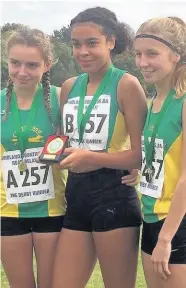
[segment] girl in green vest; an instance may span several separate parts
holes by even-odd
[[[136,278],[139,231],[141,223],[140,205],[135,188],[121,184],[121,176],[127,174],[134,168],[139,168],[141,164],[141,135],[147,110],[144,92],[137,79],[125,71],[115,68],[112,63],[111,56],[127,52],[131,47],[133,34],[127,25],[119,23],[114,13],[104,8],[98,7],[85,10],[77,15],[71,22],[71,35],[74,57],[79,64],[83,72],[79,77],[69,79],[62,86],[61,101],[63,105],[62,118],[64,134],[69,136],[69,143],[71,147],[66,149],[65,153],[67,157],[60,164],[62,169],[69,168],[69,173],[66,190],[67,210],[65,216],[63,229],[59,239],[54,268],[53,283],[52,288],[66,287],[70,288],[85,287],[94,267],[96,255],[99,261],[105,287],[119,288],[124,287],[134,287]],[[125,151],[125,146],[128,135],[130,135],[131,149]]]
[[[7,48],[9,77],[7,88],[1,91],[1,168],[1,249],[2,263],[8,279],[9,283],[12,288],[32,288],[36,287],[47,288],[51,288],[51,278],[54,260],[55,250],[59,234],[61,230],[63,221],[63,215],[65,210],[64,195],[66,176],[65,172],[61,171],[54,165],[49,167],[45,165],[37,163],[38,155],[42,149],[47,138],[51,134],[55,134],[60,123],[60,117],[59,100],[60,88],[50,86],[49,76],[49,72],[53,59],[50,39],[42,32],[35,29],[24,28],[13,33],[8,40]],[[35,283],[33,268],[33,249],[35,253],[37,266],[37,286]]]
[[[144,218],[142,238],[142,252],[143,264],[148,288],[154,288],[158,287],[167,288],[184,288],[186,284],[186,195],[185,191],[186,183],[186,24],[180,19],[176,17],[168,17],[166,18],[157,18],[149,20],[142,24],[137,32],[134,44],[136,52],[136,64],[143,75],[146,82],[150,84],[155,84],[157,95],[151,102],[144,129],[142,142],[143,158],[140,187],[143,217]],[[126,183],[126,178],[123,178],[123,183]]]

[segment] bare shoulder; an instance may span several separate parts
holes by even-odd
[[[75,82],[77,78],[78,77],[74,77],[67,79],[62,85],[60,91],[61,89],[60,94],[60,100],[62,105],[64,105],[67,101],[69,92],[71,91],[72,87]]]
[[[138,97],[140,97],[145,103],[146,99],[145,93],[138,79],[134,76],[130,74],[127,73],[123,75],[119,83],[118,88],[118,92],[120,93],[121,91],[124,98],[124,95],[130,95],[130,98],[131,96],[133,100],[134,99]]]
[[[120,81],[118,85],[118,102],[120,106],[124,108],[127,105],[132,104],[142,108],[142,110],[147,111],[147,105],[146,96],[144,90],[139,81],[136,77],[130,74],[126,73],[127,74],[124,74]]]
[[[56,92],[58,100],[59,104],[60,103],[60,99],[61,91],[61,87],[56,87]]]

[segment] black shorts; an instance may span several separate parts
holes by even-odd
[[[186,214],[179,227],[179,228],[172,241],[172,250],[169,262],[171,264],[186,264]],[[142,236],[142,240],[141,247],[142,251],[150,255],[152,255],[152,253],[156,245],[160,231],[165,220],[163,220],[153,223],[148,223],[144,222],[143,225]]]
[[[103,168],[98,170],[86,173],[75,173],[69,172],[66,188],[66,193],[67,207],[66,214],[64,218],[63,227],[67,229],[90,232],[94,231],[98,232],[105,231],[126,227],[135,227],[141,225],[141,218],[140,203],[135,188],[121,184],[121,177],[127,173],[123,171]]]
[[[30,218],[25,218],[5,217],[1,217],[1,236],[11,236],[28,234],[33,232],[38,233],[43,233],[60,232],[62,228],[63,224],[63,220],[64,216],[56,216],[54,217],[50,217]]]

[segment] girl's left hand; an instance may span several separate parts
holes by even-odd
[[[70,147],[71,148],[66,148],[63,154],[68,156],[66,157],[59,164],[61,169],[68,169],[76,173],[82,173],[87,171],[90,166],[90,164],[88,164],[88,157],[89,157],[91,152],[87,150],[83,150],[78,148],[74,148]]]
[[[169,270],[169,269],[168,265],[171,253],[171,243],[164,243],[160,241],[158,241],[154,250],[153,251],[151,259],[153,264],[153,269],[155,273],[156,273],[162,278],[166,280],[171,274]]]

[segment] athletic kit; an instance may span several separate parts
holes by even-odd
[[[149,110],[144,130],[142,142],[143,163],[142,168],[142,175],[140,184],[142,208],[144,218],[144,222],[142,240],[142,250],[147,253],[151,254],[156,245],[161,228],[169,211],[174,192],[181,173],[183,136],[182,125],[182,111],[184,100],[186,99],[186,95],[180,98],[175,98],[175,91],[171,90],[164,103],[160,112],[158,113],[153,113],[152,108],[152,104]],[[172,251],[170,261],[170,263],[181,264],[186,264],[186,216],[185,216],[172,242]],[[145,156],[150,157],[151,150],[151,146],[147,143],[148,139],[154,139],[154,152],[152,155],[152,169],[148,170],[150,168],[148,161]],[[149,181],[149,170],[152,178],[152,181]],[[153,133],[155,129],[157,133]]]
[[[62,226],[62,216],[65,212],[66,207],[64,197],[65,186],[67,175],[57,167],[44,165],[37,162],[38,156],[42,149],[47,138],[51,134],[55,134],[60,123],[60,111],[57,96],[57,92],[56,87],[51,86],[50,90],[51,112],[51,120],[49,117],[44,101],[44,93],[42,85],[40,83],[35,95],[31,109],[27,110],[22,110],[18,109],[15,93],[13,89],[11,100],[10,107],[6,121],[2,121],[1,130],[2,128],[1,149],[1,215],[2,235],[18,235],[28,233],[32,231],[39,232],[51,232],[60,231]],[[5,112],[6,94],[6,89],[1,91],[1,117],[3,117]],[[24,153],[20,146],[19,137],[22,137],[24,146]]]
[[[64,221],[64,227],[68,229],[83,231],[106,231],[124,227],[140,226],[141,222],[140,203],[135,188],[121,184],[121,177],[129,172],[124,170],[103,168],[98,170],[85,173],[75,173],[69,172],[66,190],[67,209]],[[126,72],[118,69],[113,66],[110,66],[94,95],[86,95],[86,91],[88,76],[86,73],[80,75],[76,80],[68,96],[68,100],[63,109],[63,124],[64,134],[69,136],[69,142],[70,146],[94,151],[107,153],[124,151],[128,134],[124,117],[120,111],[117,100],[117,90],[118,84],[121,78]]]

